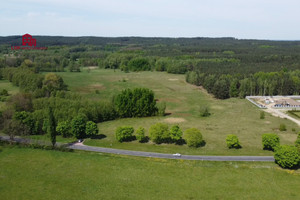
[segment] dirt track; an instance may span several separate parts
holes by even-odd
[[[266,105],[267,109],[263,110],[273,115],[274,116],[282,118],[285,118],[290,120],[294,122],[299,126],[300,126],[300,121],[282,112],[287,110],[283,109],[278,109],[272,108],[273,104],[268,105],[267,106]]]

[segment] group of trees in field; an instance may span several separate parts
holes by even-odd
[[[117,128],[115,134],[117,141],[122,142],[126,142],[131,141],[136,139],[140,142],[148,142],[149,139],[153,142],[157,144],[166,143],[186,144],[190,147],[200,147],[206,144],[201,133],[198,129],[194,128],[187,129],[183,134],[183,132],[178,125],[173,125],[169,131],[169,125],[162,123],[158,123],[151,126],[149,130],[149,138],[145,135],[145,130],[143,127],[139,127],[134,133],[134,128],[131,126],[123,126]],[[280,145],[280,139],[278,135],[270,133],[262,134],[262,146],[264,150],[274,151],[274,155],[275,161],[278,165],[284,168],[296,168],[300,166],[300,133],[298,133],[298,136],[294,146],[292,145]],[[229,149],[238,149],[242,147],[237,136],[232,134],[226,136],[226,144]]]
[[[20,87],[21,92],[9,97],[6,103],[6,108],[1,112],[0,121],[0,127],[7,133],[11,135],[30,135],[45,134],[54,135],[58,134],[64,137],[73,137],[80,138],[89,137],[95,135],[98,131],[96,123],[118,118],[131,117],[143,117],[157,115],[163,115],[165,107],[159,110],[156,106],[156,102],[153,91],[145,88],[127,89],[123,91],[111,101],[107,100],[103,101],[93,101],[71,92],[67,91],[67,87],[63,80],[59,75],[52,73],[48,73],[43,75],[26,66],[15,68],[4,68],[1,70],[3,77],[11,82],[15,85]],[[9,95],[7,91],[2,90],[1,96]]]
[[[234,97],[238,97],[243,98],[250,95],[287,95],[300,94],[300,70],[292,71],[287,71],[283,70],[279,72],[258,72],[254,74],[245,75],[243,76],[239,74],[229,75],[231,74],[223,75],[207,74],[201,73],[197,71],[191,71],[186,74],[186,81],[192,84],[204,87],[208,92],[213,94],[216,98],[223,99]]]
[[[184,60],[173,58],[164,58],[149,56],[142,56],[138,54],[118,53],[112,53],[107,56],[101,63],[98,67],[105,68],[116,69],[120,69],[125,72],[134,71],[148,71],[152,70],[161,71],[166,71],[169,73],[180,74],[184,74],[188,70],[190,65],[192,65],[190,60]]]
[[[205,145],[205,141],[204,141],[201,133],[198,129],[194,128],[187,129],[184,133],[178,125],[174,125],[169,129],[169,125],[162,123],[158,123],[151,126],[149,130],[149,138],[145,134],[145,130],[143,127],[139,127],[134,134],[134,128],[130,126],[123,126],[117,128],[115,133],[117,141],[122,142],[131,141],[137,139],[140,143],[148,142],[149,139],[153,142],[157,144],[166,143],[175,143],[181,145],[186,143],[190,147],[199,147]]]
[[[136,105],[140,105],[140,110],[127,110],[128,107],[123,107],[108,101],[91,101],[77,95],[64,91],[58,91],[55,93],[51,93],[50,97],[35,98],[31,93],[20,93],[13,95],[7,103],[8,107],[3,111],[2,116],[4,123],[4,128],[12,127],[12,122],[15,128],[18,124],[22,130],[22,134],[47,134],[48,118],[48,108],[51,107],[57,128],[57,133],[60,133],[64,137],[82,137],[94,135],[95,133],[92,127],[96,125],[90,124],[115,119],[119,117],[138,117],[151,116],[157,114],[157,110],[154,99],[153,92],[146,89],[136,89],[142,93],[127,98],[126,101],[132,101],[132,109]],[[117,97],[121,102],[122,97]],[[76,127],[78,124],[77,128],[72,128],[72,126]]]
[[[24,67],[14,68],[3,68],[1,71],[3,78],[9,80],[14,85],[20,87],[21,90],[25,92],[29,92],[33,94],[33,96],[38,97],[48,97],[53,93],[57,92],[58,91],[65,91],[67,88],[62,78],[58,75],[53,73],[49,73],[45,75],[42,75],[34,71],[30,68],[26,66],[22,66]]]
[[[277,164],[283,168],[287,168],[291,169],[295,168],[300,167],[300,150],[299,146],[300,142],[300,133],[298,133],[298,136],[296,142],[295,140],[295,145],[281,145],[280,143],[280,139],[278,135],[270,133],[268,133],[262,135],[262,141],[263,149],[267,150],[274,151],[274,155],[275,161]]]
[[[127,89],[123,90],[120,94],[115,97],[114,101],[118,115],[121,117],[141,117],[152,116],[157,114],[158,109],[156,106],[156,102],[154,98],[154,94],[153,91],[145,88],[136,88],[132,90],[131,89]]]
[[[76,72],[80,72],[80,67],[85,66],[98,66],[101,61],[103,57],[103,53],[97,53],[93,51],[88,51],[86,47],[84,51],[78,51],[75,49],[80,49],[80,47],[76,48],[77,47],[71,47],[61,48],[53,47],[45,51],[14,51],[9,54],[2,57],[0,56],[0,68],[9,67],[22,67],[26,66],[30,68],[35,71],[48,72],[61,72],[65,71]]]

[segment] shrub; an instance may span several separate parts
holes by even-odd
[[[207,117],[211,115],[210,111],[209,113],[209,108],[206,106],[202,106],[201,108],[200,106],[199,112],[201,117]]]
[[[71,132],[71,128],[70,123],[69,121],[61,121],[63,122],[59,122],[56,128],[56,130],[58,134],[63,136],[64,137],[70,137],[72,136]]]
[[[262,111],[260,113],[260,119],[265,119],[265,113],[266,112]]]
[[[280,124],[279,130],[282,131],[286,131],[287,129],[286,130],[286,125],[284,124]]]
[[[47,132],[49,121],[48,123],[48,119],[44,119],[43,121],[42,128],[42,132],[45,133]]]
[[[155,64],[155,70],[158,71],[166,71],[168,67],[170,61],[166,58],[161,58],[157,60]]]
[[[276,148],[274,156],[275,160],[276,163],[283,168],[294,168],[300,165],[300,155],[298,150],[295,146],[287,145],[283,145]]]
[[[29,129],[26,125],[22,124],[19,120],[15,120],[14,119],[10,120],[7,120],[5,124],[4,123],[3,133],[4,133],[10,136],[10,139],[15,139],[13,138],[17,135],[25,135],[29,134]]]
[[[158,112],[157,111],[158,116],[164,116],[165,115],[166,103],[164,102],[159,103],[157,104]]]
[[[53,114],[53,110],[52,107],[49,107],[48,114],[48,123],[49,121],[48,126],[47,133],[50,137],[50,141],[51,141],[53,147],[55,146],[56,142],[56,122]]]
[[[199,130],[195,128],[190,128],[185,131],[184,136],[188,146],[191,147],[199,147],[203,145],[204,143],[204,141],[201,133],[200,130]]]
[[[78,115],[74,118],[72,119],[71,124],[71,131],[75,138],[76,137],[77,139],[81,139],[85,137],[85,127],[87,119],[85,115],[81,114]]]
[[[32,111],[33,109],[32,99],[32,95],[27,93],[18,93],[14,95],[13,95],[10,100],[10,104],[13,106],[14,110],[19,111]]]
[[[2,89],[2,91],[0,91],[0,96],[8,96],[9,95],[7,90],[6,89]]]
[[[180,140],[182,137],[182,133],[183,135],[182,131],[178,125],[175,125],[171,127],[170,132],[170,138],[173,139],[171,140],[175,142]]]
[[[227,136],[226,139],[227,147],[229,148],[233,148],[237,149],[242,147],[241,146],[237,136],[232,134],[231,134]]]
[[[139,142],[144,143],[142,142],[147,142],[147,137],[145,135],[145,129],[143,127],[139,127],[136,131],[135,136],[136,134],[136,138]]]
[[[35,123],[32,117],[32,114],[30,112],[22,111],[20,112],[15,112],[13,116],[13,119],[20,121],[23,125],[23,126],[27,126],[29,129],[29,134],[32,134],[34,131],[34,127]]]
[[[156,143],[159,144],[161,143],[170,141],[170,137],[168,129],[168,125],[166,124],[161,123],[157,123],[157,124],[151,126],[149,130],[149,135],[151,140]]]
[[[299,131],[298,136],[295,142],[295,146],[299,148],[300,148],[300,133]]]
[[[167,71],[168,73],[179,74],[185,74],[187,72],[188,68],[188,63],[179,61],[179,62],[178,61],[170,63],[167,67]]]
[[[148,59],[143,57],[139,57],[131,59],[128,63],[128,68],[132,71],[147,71],[151,70],[151,66]]]
[[[269,133],[270,134],[266,133],[268,134],[263,134],[262,137],[262,141],[263,149],[266,150],[270,150],[274,151],[276,147],[278,147],[280,144],[280,140],[278,135]]]
[[[116,139],[120,142],[129,141],[133,140],[133,138],[134,128],[130,126],[121,126],[123,127],[118,127],[116,130],[115,135],[116,133]]]
[[[50,73],[46,74],[43,81],[43,84],[42,88],[45,92],[47,97],[49,97],[52,91],[53,92],[58,90],[62,90],[66,89],[66,85],[64,83],[63,79],[58,75],[54,73]]]
[[[98,129],[97,124],[92,121],[88,121],[86,124],[86,128],[85,131],[86,135],[90,137],[91,136],[96,135],[98,133]]]

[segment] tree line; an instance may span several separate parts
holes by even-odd
[[[198,71],[189,71],[186,75],[186,82],[199,86],[203,86],[209,93],[213,94],[216,98],[223,99],[234,97],[238,97],[243,98],[249,95],[267,95],[271,96],[276,95],[298,95],[300,92],[300,70],[290,71],[282,70],[278,72],[259,72],[252,74],[245,75],[237,74],[224,74],[220,75],[214,74],[208,74],[202,73]]]
[[[39,45],[48,45],[48,51],[14,51],[10,50],[10,46],[18,43],[17,40],[21,40],[21,37],[0,37],[0,68],[7,67],[20,67],[24,62],[40,71],[54,72],[59,71],[71,71],[78,72],[82,66],[97,66],[105,68],[121,69],[125,71],[139,71],[148,70],[167,71],[170,73],[184,73],[191,70],[198,69],[203,73],[214,74],[234,74],[238,73],[243,74],[255,73],[261,71],[265,72],[280,71],[284,66],[291,70],[299,69],[300,65],[300,46],[298,41],[276,41],[254,40],[240,40],[233,38],[138,38],[134,37],[120,38],[107,38],[87,37],[83,38],[51,37],[36,37],[39,41]]]
[[[97,101],[93,101],[71,92],[67,90],[67,86],[59,75],[52,73],[48,73],[44,75],[34,71],[33,68],[24,66],[16,68],[3,68],[1,71],[3,78],[9,80],[12,84],[20,87],[20,92],[8,98],[6,104],[6,109],[0,113],[0,126],[5,132],[16,134],[32,135],[53,133],[53,130],[65,137],[73,136],[79,138],[92,135],[96,133],[95,123],[111,120],[118,118],[133,117],[142,117],[158,115],[163,115],[165,107],[163,107],[159,110],[156,104],[153,91],[145,88],[127,89],[123,91],[111,100]],[[4,90],[0,94],[7,95]],[[50,129],[49,126],[55,126]]]

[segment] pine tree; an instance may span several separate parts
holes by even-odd
[[[53,146],[54,147],[56,143],[56,126],[55,119],[53,113],[53,111],[51,107],[49,107],[48,114],[48,127],[47,132],[50,136],[51,142]]]

